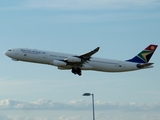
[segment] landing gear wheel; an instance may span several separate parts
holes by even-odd
[[[77,71],[77,73],[80,77],[82,75],[81,70],[78,66]]]
[[[75,68],[73,66],[71,72],[76,75],[77,73],[80,77],[82,74],[81,69],[79,67]]]
[[[77,70],[74,68],[72,68],[72,72],[73,74],[77,74]]]

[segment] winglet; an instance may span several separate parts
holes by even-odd
[[[100,47],[98,47],[92,51],[96,52],[95,53],[99,51]]]
[[[131,62],[142,63],[148,63],[150,59],[154,53],[156,49],[158,46],[158,45],[151,44],[136,56],[131,59],[127,60],[127,61]]]

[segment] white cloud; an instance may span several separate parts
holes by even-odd
[[[5,100],[1,100],[0,103],[0,110],[8,110],[13,109],[17,110],[21,109],[26,110],[62,110],[66,109],[73,110],[86,110],[90,109],[91,103],[87,103],[86,101],[82,100],[74,100],[67,104],[68,103],[63,103],[55,102],[51,100],[41,99],[33,102],[27,103],[29,102],[24,102],[16,100],[11,100],[7,99]],[[153,110],[159,111],[160,109],[160,103],[146,104],[142,103],[138,103],[132,102],[127,104],[121,103],[108,102],[104,102],[96,101],[95,104],[96,109],[99,110],[119,110],[136,111],[151,111],[149,110],[155,111]]]
[[[1,113],[0,116],[0,120],[81,120],[79,119],[84,120],[91,119],[92,116],[91,111],[92,104],[83,100],[74,100],[69,103],[63,103],[55,102],[51,100],[42,99],[32,102],[26,102],[15,100],[11,100],[7,99],[5,100],[1,100],[0,103],[0,109]],[[99,101],[95,101],[95,106],[96,118],[100,120],[110,119],[111,120],[128,120],[128,119],[132,120],[137,119],[142,120],[140,119],[151,120],[159,120],[160,118],[160,103],[154,103],[150,104],[138,103],[132,102],[127,104],[125,103],[104,102]]]
[[[63,0],[29,0],[25,2],[23,2],[23,1],[17,4],[12,5],[4,7],[0,7],[0,11],[18,11],[29,10],[28,12],[34,11],[39,12],[40,12],[41,16],[40,18],[34,18],[39,19],[51,23],[75,23],[96,22],[117,21],[144,19],[143,20],[150,18],[155,18],[159,17],[159,12],[154,11],[150,12],[143,11],[145,8],[145,10],[153,8],[159,7],[160,3],[160,1],[154,0],[140,0],[142,1],[136,0],[120,0],[122,1],[116,0],[84,0],[86,1],[80,0],[67,0],[69,1]],[[48,12],[48,14],[43,14],[43,11],[41,15],[41,10],[48,10],[53,12]],[[31,17],[33,23],[33,21],[34,17]],[[40,10],[40,11],[36,11],[36,10]],[[28,19],[31,19],[28,17],[27,15]]]
[[[116,0],[85,0],[68,0],[69,1],[63,0],[44,0],[46,1],[40,0],[35,0],[33,1],[29,1],[31,2],[27,4],[28,7],[33,8],[37,8],[54,9],[66,9],[71,10],[69,9],[80,10],[97,9],[114,9],[127,8],[135,6],[153,6],[158,4],[159,2],[160,1],[152,0],[140,0],[142,1],[136,0],[120,0],[122,1]]]
[[[133,8],[137,7],[139,8],[143,7],[147,8],[159,6],[160,4],[160,2],[157,0],[120,0],[122,1],[116,0],[75,0],[77,1],[73,0],[44,0],[29,0],[25,2],[22,1],[16,4],[4,7],[1,7],[0,10],[14,10],[31,9],[42,9],[59,10],[93,10],[110,9],[116,9]]]
[[[1,115],[0,113],[0,120],[12,120],[10,118],[4,115]]]

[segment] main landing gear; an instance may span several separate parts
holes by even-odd
[[[72,67],[72,73],[76,74],[74,75],[78,74],[80,77],[82,74],[81,70],[78,66],[77,68]]]

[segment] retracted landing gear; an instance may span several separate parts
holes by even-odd
[[[80,77],[82,74],[81,70],[78,66],[77,68],[72,67],[72,73],[76,74],[74,75],[78,74]]]

